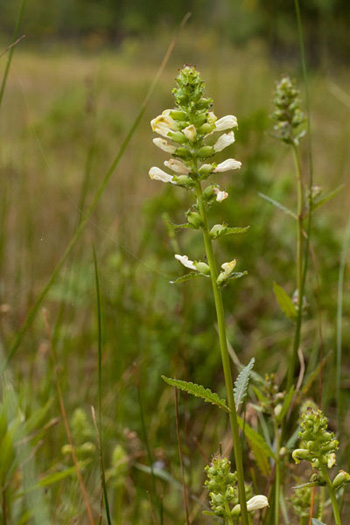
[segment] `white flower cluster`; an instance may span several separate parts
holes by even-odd
[[[152,130],[165,138],[158,137],[153,139],[153,143],[162,150],[175,156],[179,146],[187,144],[189,146],[197,139],[199,134],[195,126],[191,124],[182,129],[178,121],[172,116],[177,116],[178,111],[167,109],[163,113],[152,120],[151,123]],[[214,133],[231,130],[221,135],[212,146],[207,146],[207,157],[209,157],[234,143],[235,137],[232,128],[237,127],[237,118],[232,115],[228,115],[218,120],[213,112],[208,112],[207,121],[210,131],[201,137],[202,144],[205,144],[206,139]],[[167,183],[176,184],[180,184],[184,181],[178,178],[179,174],[187,176],[191,173],[191,166],[185,161],[175,157],[165,161],[164,165],[174,173],[170,174],[164,170],[157,167],[152,167],[149,171],[149,175],[151,179]],[[206,177],[212,173],[220,173],[241,168],[241,162],[230,158],[218,164],[204,164],[198,166],[199,172],[204,173]],[[221,202],[228,196],[227,192],[223,191],[216,189],[217,198],[217,202]]]

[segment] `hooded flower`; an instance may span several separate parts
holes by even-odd
[[[192,142],[195,140],[197,133],[196,129],[194,125],[190,125],[183,129],[183,133],[187,139],[191,141]]]
[[[214,170],[215,173],[218,173],[227,171],[231,170],[240,169],[242,164],[241,163],[241,162],[236,160],[232,158],[230,158],[218,164]]]
[[[215,131],[224,131],[228,129],[231,129],[238,126],[237,118],[235,116],[231,115],[226,115],[215,122]]]
[[[214,150],[215,152],[219,152],[221,151],[233,143],[234,143],[235,139],[233,131],[228,132],[230,133],[226,133],[220,136],[216,143],[214,145]]]
[[[220,188],[215,187],[213,190],[216,195],[216,200],[217,202],[221,202],[227,198],[228,197],[228,193],[219,189]]]
[[[247,501],[247,508],[248,512],[254,512],[254,511],[262,509],[268,506],[269,506],[268,500],[266,496],[262,495],[258,495],[253,497]]]
[[[151,122],[151,124],[152,130],[161,135],[165,137],[167,137],[170,132],[176,131],[178,130],[178,126],[175,120],[174,120],[167,114],[163,114],[167,112],[164,112],[162,115],[158,116],[154,119]]]
[[[162,182],[175,184],[175,181],[173,180],[173,176],[169,174],[157,167],[152,167],[149,171],[149,175],[152,180],[162,181]]]
[[[195,264],[194,266],[194,262],[190,260],[189,259],[187,255],[183,255],[175,254],[175,258],[184,266],[187,268],[194,270],[197,270]]]
[[[153,139],[153,143],[162,150],[168,153],[172,154],[176,151],[176,147],[170,144],[164,139],[158,137]]]
[[[190,170],[184,163],[177,159],[168,159],[170,160],[164,162],[165,166],[171,169],[176,173],[182,175],[187,175],[190,171]]]

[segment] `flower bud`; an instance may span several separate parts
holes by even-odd
[[[184,111],[178,110],[170,110],[170,115],[173,119],[173,120],[177,121],[181,121],[185,120],[186,116],[186,114]]]
[[[205,263],[200,261],[194,263],[197,271],[201,273],[202,274],[209,276],[210,274],[210,269],[208,265]]]
[[[177,143],[182,144],[186,141],[185,136],[182,132],[178,131],[174,132],[170,131],[169,132],[167,136],[172,140]]]
[[[209,175],[213,172],[213,165],[211,164],[203,164],[199,170],[199,174],[204,177],[208,176]]]
[[[332,485],[334,489],[338,489],[342,486],[348,483],[350,483],[350,475],[346,472],[344,470],[340,470],[336,477],[334,479]]]
[[[209,146],[203,146],[205,147],[200,148],[198,152],[197,153],[198,158],[202,159],[206,159],[214,155],[215,151],[215,147]]]
[[[296,449],[292,452],[292,456],[294,460],[297,464],[302,460],[309,460],[310,456],[309,451],[305,449]]]
[[[200,228],[203,224],[200,214],[196,212],[191,212],[191,211],[186,214],[188,222],[188,223],[196,229]]]

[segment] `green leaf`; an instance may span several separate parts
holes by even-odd
[[[274,282],[273,284],[273,288],[276,299],[282,311],[286,316],[288,318],[295,320],[297,316],[297,312],[294,304],[292,300],[289,296],[281,286]]]
[[[246,367],[245,366],[238,376],[234,384],[234,396],[236,407],[237,411],[239,407],[243,401],[247,394],[249,384],[252,370],[255,362],[255,358],[252,358]]]
[[[329,201],[335,196],[343,189],[344,185],[345,184],[342,184],[339,186],[334,190],[330,192],[323,197],[317,201],[313,203],[312,209],[313,211]]]
[[[315,518],[312,518],[312,525],[326,525],[325,523]]]
[[[250,227],[251,226],[243,227],[228,227],[227,225],[215,224],[210,231],[209,235],[210,235],[211,239],[216,239],[220,237],[228,235],[245,233]]]
[[[196,384],[180,380],[168,378],[162,375],[162,379],[168,384],[188,393],[197,397],[201,398],[206,402],[213,404],[221,408],[227,412],[230,412],[230,410],[226,404],[225,400],[219,398],[217,394],[212,392],[209,388],[206,388],[201,385]]]
[[[287,413],[287,412],[292,402],[295,390],[294,385],[292,385],[285,398],[282,407],[280,414],[276,417],[276,421],[280,424]]]
[[[262,198],[269,202],[269,203],[273,205],[286,214],[291,216],[295,219],[297,220],[297,216],[294,212],[283,205],[277,201],[260,192],[258,192],[258,195]]]
[[[237,416],[238,423],[241,429],[242,429],[254,455],[255,459],[260,470],[264,476],[269,476],[270,472],[270,467],[269,463],[268,458],[276,459],[273,451],[266,442],[263,437],[245,422],[243,420],[240,416]]]
[[[173,281],[170,281],[170,284],[179,284],[190,280],[195,278],[202,277],[210,277],[206,275],[199,272],[190,272],[180,277]]]

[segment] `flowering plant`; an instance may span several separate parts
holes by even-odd
[[[210,227],[207,215],[208,210],[214,202],[220,203],[228,197],[228,193],[215,182],[206,183],[210,177],[223,172],[239,169],[242,163],[231,157],[219,163],[214,162],[213,156],[234,143],[235,139],[233,128],[237,128],[237,118],[232,114],[218,119],[212,110],[212,99],[204,96],[204,83],[194,67],[186,66],[180,71],[176,80],[177,86],[173,91],[175,102],[175,108],[166,110],[151,121],[152,130],[161,135],[153,140],[154,144],[167,153],[171,153],[171,158],[163,163],[171,172],[153,166],[149,171],[150,178],[184,188],[194,196],[194,205],[186,212],[187,222],[183,227],[202,231],[206,254],[206,261],[191,260],[187,255],[175,254],[175,258],[191,272],[174,282],[181,282],[196,277],[210,278],[212,286],[217,316],[220,345],[227,399],[227,403],[218,401],[217,395],[199,385],[189,383],[187,389],[184,381],[171,380],[173,385],[224,408],[229,414],[232,435],[237,476],[239,504],[236,505],[236,513],[241,516],[243,525],[249,525],[249,520],[245,489],[242,455],[229,354],[227,344],[226,329],[221,289],[231,279],[242,277],[247,272],[235,272],[236,260],[221,263],[221,271],[217,267],[212,242],[225,235],[243,233],[247,227],[233,228],[225,224],[216,224]]]

